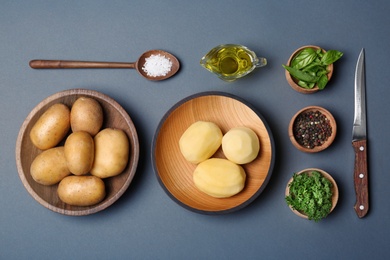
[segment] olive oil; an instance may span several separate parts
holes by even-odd
[[[209,57],[211,58],[207,65],[210,69],[227,76],[231,76],[235,74],[242,74],[246,72],[251,69],[253,65],[252,60],[248,53],[243,49],[239,47],[225,47],[216,52],[213,57]]]
[[[266,58],[257,58],[255,53],[244,46],[232,44],[227,44],[225,45],[221,45],[214,48],[202,58],[200,62],[203,67],[219,76],[222,80],[231,81],[244,76],[251,72],[254,68],[259,67],[266,65]]]

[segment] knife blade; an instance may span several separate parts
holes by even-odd
[[[366,107],[365,72],[365,51],[363,47],[360,53],[358,59],[355,72],[354,103],[355,101],[354,110],[354,118],[352,136],[352,144],[355,153],[354,174],[354,185],[356,196],[356,202],[354,206],[354,210],[359,218],[363,217],[367,214],[369,207],[368,178],[367,155],[367,140],[366,117]]]

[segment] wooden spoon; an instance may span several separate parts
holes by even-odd
[[[136,62],[129,63],[121,62],[104,62],[84,61],[62,60],[31,60],[29,63],[30,67],[36,69],[68,69],[91,68],[107,68],[136,69],[144,78],[155,81],[162,80],[166,79],[174,75],[178,71],[180,67],[180,63],[177,58],[173,55],[167,52],[160,50],[149,50],[141,55]],[[146,58],[150,57],[152,55],[159,55],[164,56],[170,60],[172,64],[170,71],[165,75],[157,76],[149,76],[142,68],[146,62]]]

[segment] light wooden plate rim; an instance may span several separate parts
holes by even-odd
[[[136,128],[127,112],[123,108],[122,106],[109,96],[97,91],[79,88],[81,89],[70,89],[58,92],[47,97],[34,107],[25,119],[19,131],[16,142],[15,153],[16,164],[19,176],[25,188],[32,197],[43,206],[53,211],[64,215],[77,216],[82,216],[96,213],[105,209],[111,205],[120,198],[127,189],[135,176],[139,158],[139,142]],[[130,155],[128,164],[123,173],[111,178],[117,178],[108,181],[108,187],[105,189],[110,189],[119,184],[120,188],[108,197],[98,204],[86,207],[79,207],[67,205],[63,207],[52,204],[54,202],[45,200],[36,190],[42,189],[44,193],[52,192],[58,184],[51,186],[43,187],[43,184],[40,188],[34,187],[41,185],[36,183],[29,183],[33,180],[27,178],[24,168],[29,167],[24,165],[23,157],[26,155],[22,146],[27,143],[32,144],[30,140],[28,131],[31,127],[31,121],[36,119],[43,113],[46,108],[59,100],[66,100],[75,97],[83,96],[95,98],[99,103],[103,102],[114,109],[120,118],[110,119],[115,121],[119,120],[121,124],[126,126],[124,130],[129,138],[130,146]],[[36,147],[34,151],[40,153]]]
[[[158,181],[163,190],[173,201],[184,208],[196,213],[211,215],[215,215],[231,213],[244,208],[256,199],[263,191],[267,185],[272,174],[275,160],[275,146],[273,137],[269,125],[261,114],[249,103],[243,99],[235,95],[229,93],[218,91],[207,91],[205,92],[197,93],[184,98],[171,107],[164,115],[158,125],[152,142],[152,152],[151,157],[154,171]],[[165,174],[160,171],[157,160],[157,148],[160,137],[162,139],[167,136],[167,132],[161,133],[161,131],[164,126],[170,119],[171,115],[179,110],[187,104],[189,104],[199,98],[208,98],[213,96],[222,99],[229,99],[240,104],[240,105],[245,106],[247,110],[256,115],[259,121],[263,126],[267,134],[267,137],[259,137],[260,139],[264,138],[268,143],[264,149],[270,151],[266,152],[269,159],[266,163],[268,163],[268,167],[264,181],[260,186],[255,188],[256,189],[250,197],[231,207],[220,209],[212,209],[208,208],[206,209],[195,207],[181,200],[173,190],[168,188],[166,183],[163,180],[161,174]],[[209,197],[216,202],[223,200],[230,200],[231,198],[218,199]],[[191,114],[194,118],[193,122],[197,121],[196,115]],[[176,156],[182,156],[179,151]],[[221,157],[220,153],[219,155],[213,157]],[[171,140],[177,142],[179,140]]]

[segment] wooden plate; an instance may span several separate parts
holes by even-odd
[[[102,210],[113,204],[126,190],[130,184],[135,174],[139,157],[139,143],[136,129],[131,119],[124,109],[114,100],[103,94],[95,91],[82,89],[73,89],[57,93],[45,99],[34,108],[27,117],[21,127],[16,144],[16,162],[19,175],[24,186],[33,198],[45,207],[53,211],[66,215],[72,215],[76,216],[92,214]],[[32,178],[30,172],[30,165],[34,159],[41,151],[34,146],[31,141],[29,135],[31,129],[38,119],[47,108],[56,103],[62,103],[70,107],[76,99],[82,96],[93,98],[99,102],[103,109],[104,113],[104,117],[103,128],[112,127],[118,128],[124,130],[128,137],[130,144],[130,156],[128,164],[123,173],[114,177],[105,179],[106,191],[107,195],[103,201],[95,205],[87,207],[79,207],[67,205],[60,200],[57,195],[57,185],[46,186],[36,183]]]
[[[158,126],[153,140],[152,155],[153,166],[159,182],[167,194],[176,202],[183,207],[198,213],[209,214],[216,214],[229,213],[243,208],[253,201],[265,188],[272,173],[274,162],[274,142],[270,129],[261,114],[255,111],[253,107],[243,100],[235,96],[220,92],[205,92],[185,98],[172,107],[165,115]],[[245,189],[238,194],[229,198],[214,198],[199,191],[193,183],[192,174],[196,165],[185,160],[180,151],[179,140],[184,131],[193,123],[200,120],[215,122],[221,129],[224,134],[231,128],[239,126],[246,126],[255,131],[259,138],[261,146],[259,156],[252,162],[243,166],[247,175]],[[221,147],[213,157],[224,158]]]

